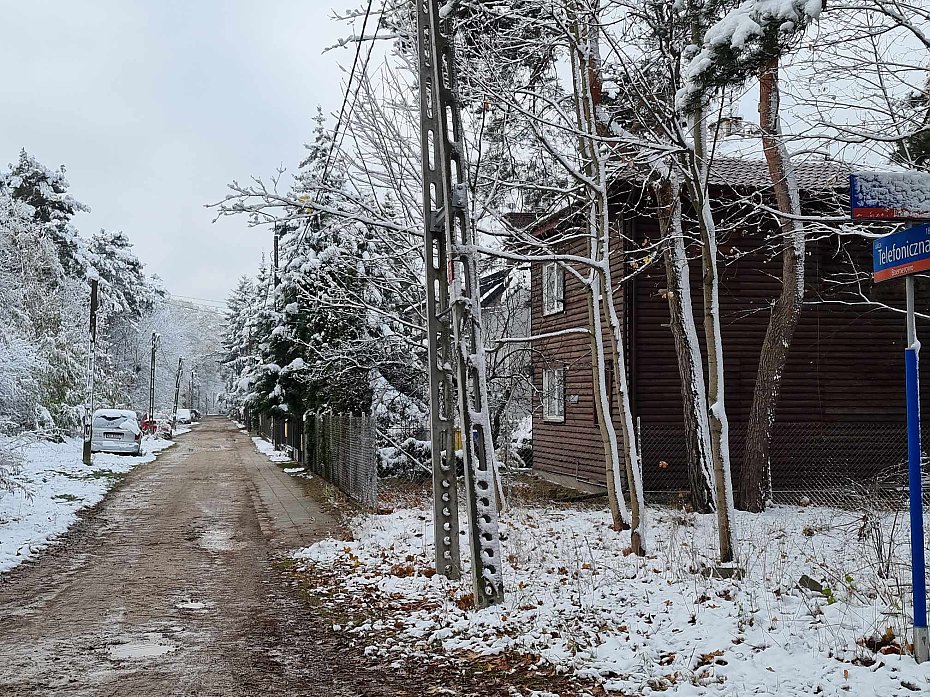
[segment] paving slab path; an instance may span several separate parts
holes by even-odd
[[[208,419],[153,462],[137,468],[56,546],[38,560],[0,578],[0,696],[64,695],[137,697],[263,695],[350,697],[359,694],[340,673],[338,657],[305,605],[275,566],[290,549],[312,543],[337,527],[327,511],[304,493],[301,484],[256,452],[251,440],[227,419]]]

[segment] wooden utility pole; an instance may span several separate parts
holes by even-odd
[[[83,462],[87,465],[91,465],[92,428],[94,405],[94,388],[97,314],[98,304],[98,280],[95,278],[90,281],[91,292],[90,299],[89,342],[89,352],[87,364],[87,378],[83,453]]]
[[[459,575],[458,512],[454,435],[453,388],[456,395],[464,466],[473,589],[476,605],[481,608],[503,601],[500,542],[498,527],[498,485],[487,403],[486,367],[481,331],[481,313],[475,237],[468,204],[467,166],[450,23],[455,4],[437,0],[417,0],[417,44],[419,64],[428,339],[429,343],[431,430],[434,502],[434,534],[437,571],[453,579]]]

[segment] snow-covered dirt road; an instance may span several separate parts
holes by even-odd
[[[332,673],[327,638],[313,635],[315,622],[276,566],[288,549],[309,544],[330,532],[334,520],[301,491],[301,485],[257,453],[250,439],[226,420],[208,420],[154,462],[138,466],[110,496],[33,564],[27,564],[0,578],[0,693],[6,697],[33,695],[191,695],[208,696],[328,694],[333,696],[358,694]]]

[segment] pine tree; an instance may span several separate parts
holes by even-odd
[[[238,409],[242,406],[243,393],[240,383],[243,378],[255,365],[258,359],[253,331],[254,314],[259,304],[256,292],[256,283],[249,277],[243,275],[227,300],[227,307],[224,317],[224,327],[222,339],[223,355],[222,359],[224,380],[227,403],[230,407]]]
[[[33,220],[40,225],[43,233],[49,237],[58,249],[62,270],[69,275],[84,275],[88,264],[83,243],[71,221],[76,213],[90,210],[87,206],[73,198],[68,192],[70,185],[65,175],[65,169],[63,165],[57,170],[50,170],[22,149],[18,162],[10,165],[10,171],[0,174],[0,190],[5,190],[13,198],[30,206],[33,212]]]

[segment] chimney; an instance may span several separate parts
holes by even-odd
[[[745,124],[744,119],[740,116],[731,115],[723,117],[717,122],[711,126],[711,130],[717,134],[717,138],[725,138],[733,136],[741,136],[746,135],[745,130]]]

